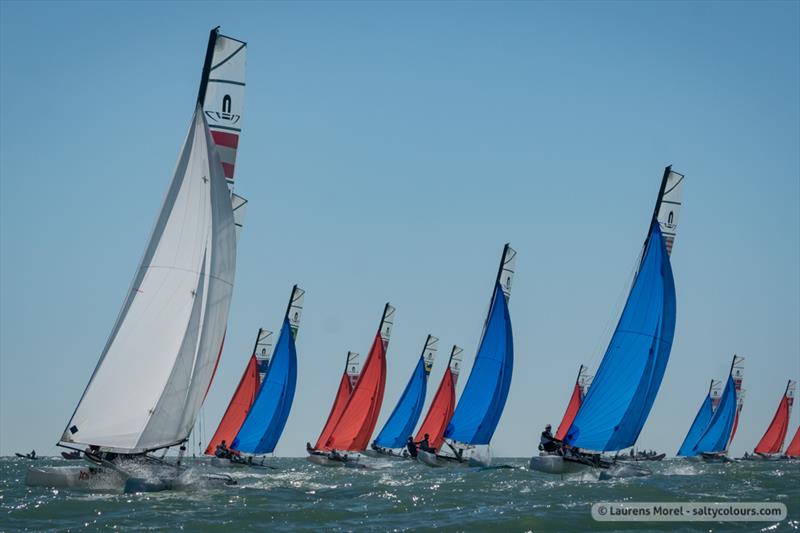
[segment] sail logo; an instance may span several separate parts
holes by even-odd
[[[209,120],[218,123],[225,123],[229,125],[235,125],[240,119],[240,115],[232,112],[232,100],[230,94],[225,94],[223,97],[220,111],[205,111],[205,114]]]

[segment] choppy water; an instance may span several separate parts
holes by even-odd
[[[373,531],[435,529],[470,531],[637,531],[660,530],[710,531],[795,531],[800,529],[800,463],[738,463],[723,465],[691,464],[675,459],[655,464],[652,477],[600,482],[588,476],[564,479],[528,471],[525,459],[494,460],[514,467],[510,469],[430,469],[412,462],[383,463],[383,468],[368,470],[314,467],[303,459],[276,459],[273,463],[280,470],[252,472],[228,470],[239,482],[233,487],[197,487],[192,490],[137,494],[93,493],[25,487],[24,475],[31,462],[3,457],[0,461],[0,530],[121,530],[144,529],[160,531],[189,530],[239,531],[256,529],[274,531],[296,530]],[[780,501],[787,505],[790,517],[781,523],[602,523],[591,520],[590,504],[600,501],[704,501]],[[37,465],[66,465],[65,460],[37,460]]]

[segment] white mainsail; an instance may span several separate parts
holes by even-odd
[[[127,453],[139,453],[180,443],[188,437],[211,381],[224,336],[232,294],[236,254],[235,227],[231,199],[218,153],[202,110],[198,104],[169,189],[152,234],[121,311],[88,385],[62,437],[62,442],[99,446],[106,450]]]

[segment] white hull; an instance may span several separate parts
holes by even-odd
[[[355,453],[345,454],[339,454],[344,456],[344,459],[332,459],[329,454],[310,453],[307,459],[309,462],[318,466],[331,467],[367,468],[361,461],[363,457],[360,453],[356,452]]]
[[[549,455],[543,455],[535,456],[530,459],[529,468],[540,472],[559,475],[576,473],[585,471],[592,468],[588,465],[573,461],[565,461],[563,457],[558,455]]]
[[[450,457],[437,455],[426,451],[418,450],[417,461],[427,466],[434,468],[440,468],[449,467],[453,468],[474,467],[480,468],[483,467],[488,467],[492,464],[490,460],[486,461],[471,457],[460,460]]]
[[[120,472],[105,468],[98,468],[87,466],[45,467],[31,467],[26,474],[25,484],[29,486],[63,488],[76,488],[86,490],[109,491],[119,491],[123,490],[128,477]]]
[[[366,456],[372,458],[378,459],[382,459],[394,461],[401,461],[410,460],[411,457],[393,453],[383,453],[375,451],[370,449],[361,453]]]

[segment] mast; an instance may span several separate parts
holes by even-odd
[[[665,169],[663,175],[661,184],[659,190],[652,217],[651,221],[655,223],[658,219],[658,216],[661,206],[666,188],[668,178],[672,169],[672,165],[668,165]]]
[[[204,106],[207,89],[212,63],[214,49],[219,32],[219,25],[210,31],[207,49],[201,76],[201,79],[198,92],[197,103],[202,107]]]

